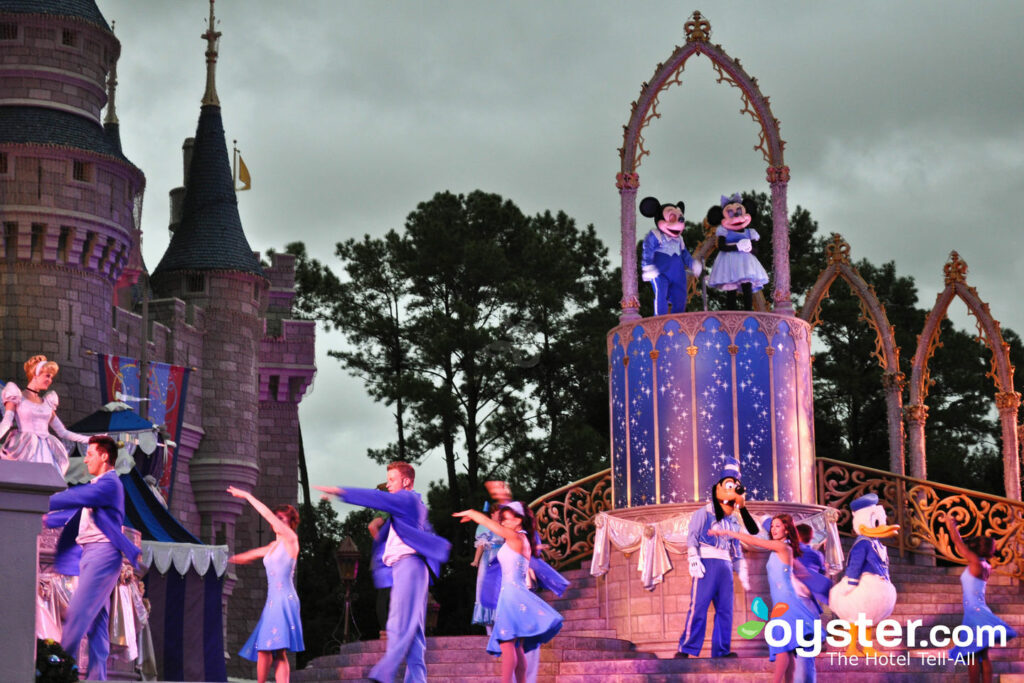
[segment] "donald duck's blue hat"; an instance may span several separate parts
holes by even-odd
[[[873,506],[878,505],[878,496],[872,492],[856,499],[849,505],[852,512],[856,512],[862,509]]]

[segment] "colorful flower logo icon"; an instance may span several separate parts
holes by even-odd
[[[751,608],[757,619],[748,621],[740,625],[737,630],[739,635],[745,639],[753,639],[761,633],[767,622],[780,616],[788,610],[788,604],[780,602],[776,604],[772,609],[770,614],[766,603],[761,597],[757,597],[752,601]]]

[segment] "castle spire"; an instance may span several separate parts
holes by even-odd
[[[210,0],[210,13],[207,31],[200,37],[207,41],[206,59],[207,63],[207,75],[205,92],[202,101],[202,105],[208,105],[219,106],[220,104],[215,85],[215,71],[218,54],[218,45],[221,32],[215,31],[216,21],[214,13],[214,0]]]
[[[116,68],[118,59],[114,58],[111,62],[110,68],[106,82],[108,99],[107,103],[106,114],[104,120],[105,127],[110,124],[117,125],[119,122],[116,114],[115,103],[115,95],[117,83],[117,73]],[[111,32],[114,32],[115,23],[111,21]]]

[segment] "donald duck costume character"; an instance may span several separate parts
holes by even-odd
[[[748,573],[740,542],[732,537],[711,535],[709,531],[713,529],[741,530],[734,514],[738,509],[748,534],[758,533],[758,525],[744,505],[744,489],[739,478],[739,462],[735,458],[727,457],[712,492],[712,502],[694,512],[690,519],[687,540],[687,553],[691,583],[690,603],[676,658],[698,656],[703,646],[708,607],[713,603],[716,611],[711,648],[711,657],[734,657],[731,647],[733,604],[733,571],[737,572],[744,590],[749,590]]]
[[[850,551],[844,577],[829,593],[829,606],[839,618],[849,621],[852,639],[847,649],[847,655],[874,654],[874,650],[870,645],[873,641],[873,626],[867,626],[862,643],[858,642],[858,628],[854,623],[861,613],[873,625],[890,616],[896,603],[897,593],[890,579],[887,549],[878,539],[895,536],[899,530],[899,525],[887,525],[885,510],[878,502],[877,494],[870,493],[855,499],[850,506],[852,513],[852,527],[857,536]]]

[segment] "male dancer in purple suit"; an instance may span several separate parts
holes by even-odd
[[[315,487],[326,494],[335,495],[345,502],[388,512],[392,516],[382,526],[373,544],[374,583],[378,589],[391,587],[387,624],[387,643],[385,656],[370,670],[369,679],[385,683],[391,683],[402,661],[406,662],[405,683],[425,683],[427,675],[425,661],[425,620],[429,574],[439,575],[440,565],[447,561],[451,543],[435,534],[427,518],[427,510],[418,493],[413,490],[416,470],[405,462],[392,462],[387,467],[386,492],[374,489]]]
[[[47,527],[64,527],[57,544],[55,567],[60,574],[79,577],[78,586],[68,606],[61,644],[64,650],[77,659],[82,636],[89,635],[88,680],[106,680],[106,665],[109,652],[108,604],[121,572],[123,554],[135,567],[140,550],[121,532],[124,515],[124,491],[113,465],[117,456],[117,444],[110,436],[98,435],[90,438],[84,461],[89,474],[95,477],[89,484],[70,488],[51,496],[45,522]]]

